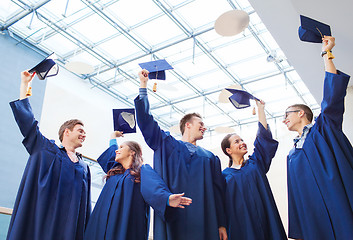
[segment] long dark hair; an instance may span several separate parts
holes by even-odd
[[[226,156],[227,155],[229,158],[229,167],[231,167],[233,163],[233,161],[231,157],[227,152],[226,149],[229,148],[230,148],[230,143],[229,138],[233,136],[234,135],[238,135],[235,133],[230,133],[232,134],[227,134],[223,139],[221,143],[221,146],[222,150]]]
[[[133,180],[137,183],[141,182],[141,178],[140,174],[142,163],[143,165],[142,151],[141,147],[137,142],[133,141],[127,141],[123,143],[130,148],[129,149],[135,153],[133,156],[132,162],[130,168],[130,173],[135,179]],[[109,170],[105,178],[106,178],[107,181],[111,176],[124,173],[126,170],[121,164],[117,164],[119,165]]]

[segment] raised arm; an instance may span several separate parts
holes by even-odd
[[[321,40],[323,40],[322,47],[322,51],[327,53],[323,55],[323,56],[325,68],[325,71],[330,73],[337,74],[337,70],[333,62],[333,58],[329,57],[331,56],[329,52],[331,52],[333,47],[335,46],[335,38],[330,36],[326,36]]]
[[[111,133],[109,145],[110,145],[108,149],[107,149],[101,154],[97,160],[100,165],[105,173],[107,173],[114,165],[115,167],[116,161],[115,163],[116,152],[115,152],[118,148],[118,146],[116,138],[121,137],[123,137],[123,133],[119,131],[113,131],[115,132]]]
[[[147,94],[147,89],[146,89],[148,78],[148,70],[143,70],[139,72],[140,84],[140,93],[135,100],[135,107],[136,111],[137,123],[144,137],[146,142],[150,148],[154,150],[158,149],[161,145],[163,140],[167,138],[170,135],[161,130],[158,124],[154,119],[150,112],[150,108],[148,99]],[[173,147],[172,144],[168,144],[172,150]]]
[[[23,71],[21,74],[20,97],[19,100],[14,101],[10,103],[15,119],[19,127],[21,132],[24,137],[23,143],[27,150],[29,154],[33,153],[40,150],[44,143],[49,143],[49,140],[44,137],[40,132],[38,126],[38,121],[34,117],[30,104],[27,97],[27,91],[28,87],[34,76],[27,71]]]
[[[265,102],[262,100],[258,101],[257,99],[256,101],[255,99],[258,110],[258,119],[259,121],[266,130],[267,130],[267,122],[265,112]]]
[[[329,54],[324,54],[323,56],[325,68],[325,76],[324,85],[323,100],[321,104],[321,112],[326,118],[331,120],[333,125],[335,125],[338,129],[342,128],[343,115],[344,111],[344,99],[346,95],[346,91],[348,84],[350,76],[347,75],[337,70],[336,69],[332,58],[331,60]],[[335,45],[335,38],[328,36],[323,37],[322,50],[329,53]],[[321,121],[319,117],[317,121]]]

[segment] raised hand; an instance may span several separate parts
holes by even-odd
[[[145,88],[147,87],[148,77],[149,71],[148,71],[145,69],[141,70],[138,74],[138,75],[140,79],[140,88]]]

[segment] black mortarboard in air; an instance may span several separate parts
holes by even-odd
[[[57,75],[59,70],[59,65],[58,67],[57,63],[53,60],[57,58],[56,57],[55,53],[52,53],[46,58],[34,67],[28,71],[31,73],[36,72],[37,75],[40,80],[44,80],[47,77],[49,77]]]
[[[317,43],[322,43],[322,38],[325,36],[331,36],[331,30],[329,25],[323,23],[305,16],[301,15],[300,16],[301,26],[299,27],[298,32],[300,40],[303,41]]]
[[[113,109],[113,117],[114,127],[114,131],[120,131],[124,133],[124,134],[129,133],[136,133],[136,125],[135,114],[135,110],[134,108],[131,108],[127,109]]]
[[[160,60],[142,63],[139,63],[139,66],[143,69],[145,69],[149,71],[149,76],[148,74],[149,79],[155,79],[164,80],[166,79],[165,70],[169,70],[174,68],[164,59],[162,59]]]
[[[240,109],[245,108],[250,106],[250,99],[254,99],[260,101],[259,99],[255,97],[251,94],[247,92],[242,90],[226,88],[226,90],[227,90],[233,94],[229,97],[230,102],[238,109]]]

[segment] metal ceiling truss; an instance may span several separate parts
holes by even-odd
[[[245,85],[271,77],[283,74],[285,79],[304,103],[308,104],[296,88],[293,83],[286,75],[286,73],[295,70],[291,67],[284,69],[280,64],[274,63],[279,71],[270,73],[265,76],[253,77],[249,79],[237,79],[232,72],[228,68],[237,64],[264,56],[255,56],[226,65],[212,53],[216,50],[251,37],[255,38],[266,53],[269,54],[271,50],[262,42],[259,36],[262,32],[256,32],[251,24],[248,28],[251,34],[227,43],[211,48],[198,37],[214,29],[213,27],[194,29],[187,24],[183,19],[176,16],[173,11],[193,1],[187,0],[173,7],[159,0],[153,0],[156,6],[160,8],[163,12],[133,26],[128,27],[109,16],[103,9],[117,2],[119,0],[113,0],[101,6],[99,1],[81,0],[91,11],[67,25],[61,27],[61,20],[56,22],[51,20],[43,14],[37,11],[41,7],[51,0],[44,0],[37,4],[31,7],[22,1],[16,0],[24,10],[13,16],[0,27],[1,31],[8,30],[14,24],[35,11],[38,18],[52,30],[46,33],[46,35],[34,40],[29,40],[30,35],[22,37],[21,41],[28,43],[39,50],[38,44],[42,41],[57,34],[61,34],[78,46],[78,48],[62,57],[62,64],[67,59],[82,51],[86,51],[101,62],[94,73],[80,76],[81,78],[86,79],[94,86],[129,106],[133,106],[131,100],[131,96],[125,96],[110,86],[119,82],[112,78],[103,82],[99,79],[99,75],[112,69],[118,71],[124,78],[129,80],[138,87],[139,83],[135,75],[131,75],[120,68],[121,66],[141,58],[158,52],[172,46],[190,39],[194,39],[194,43],[216,66],[216,67],[226,74],[232,82],[240,85],[243,89],[248,90]],[[218,111],[219,114],[226,117],[231,121],[229,125],[234,126],[253,123],[254,119],[247,122],[236,120],[226,112],[212,100],[208,96],[222,90],[225,86],[205,92],[198,89],[189,82],[190,79],[200,77],[203,73],[188,78],[173,69],[172,73],[177,79],[193,91],[195,95],[182,98],[170,101],[157,93],[153,95],[161,102],[151,106],[151,110],[169,106],[175,111],[180,114],[185,114],[185,109],[178,108],[176,104],[201,97]],[[150,46],[141,39],[134,36],[130,31],[157,18],[165,15],[186,35],[176,37],[173,42],[166,43],[155,46]],[[78,37],[66,31],[69,28],[76,23],[81,21],[95,13],[118,31],[97,43],[86,43],[82,41],[83,37],[77,33]],[[99,45],[120,35],[124,36],[141,49],[141,53],[132,55],[120,60],[110,59],[100,53],[96,49]],[[162,119],[168,113],[155,116],[156,120],[164,127],[168,128],[175,124]],[[231,0],[227,0],[230,5],[233,9],[241,9],[238,5]],[[268,111],[269,119],[279,118]],[[192,56],[188,56],[187,59],[194,58],[195,54]],[[112,80],[115,80],[110,84],[108,83]],[[20,33],[14,32],[20,36]]]

